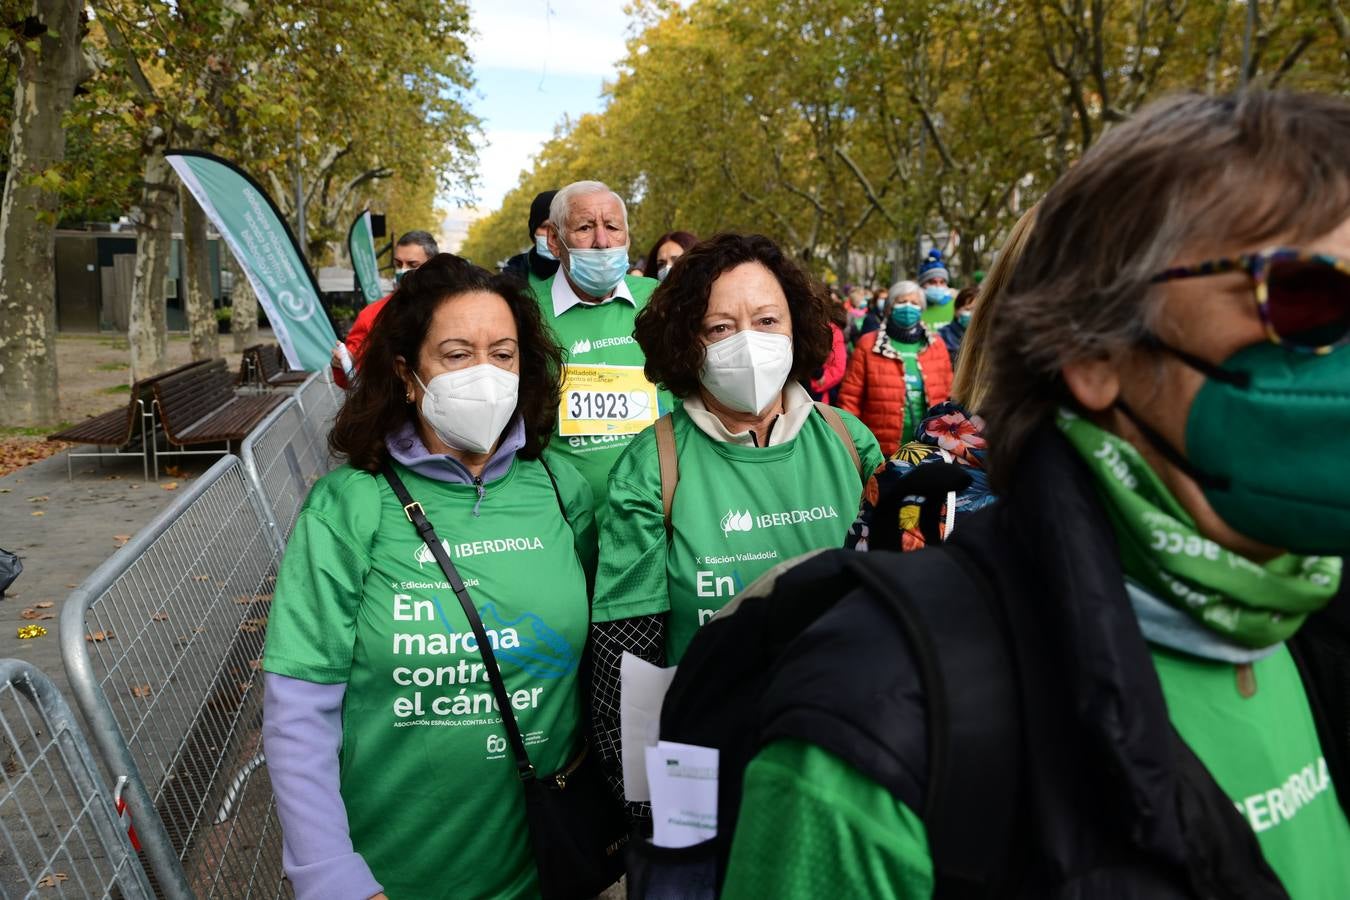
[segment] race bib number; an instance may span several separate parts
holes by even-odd
[[[569,365],[567,371],[559,413],[559,435],[565,436],[614,435],[636,434],[655,422],[658,414],[657,389],[648,382],[640,366]]]

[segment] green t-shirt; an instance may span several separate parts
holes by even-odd
[[[353,844],[392,900],[404,898],[531,897],[538,894],[522,791],[471,628],[444,576],[384,479],[344,466],[317,482],[300,513],[278,575],[264,658],[265,671],[318,683],[345,683],[340,760],[341,788]],[[475,518],[476,488],[436,482],[399,466],[399,473],[450,551],[488,631],[533,764],[542,773],[562,768],[579,746],[582,709],[577,673],[589,626],[584,559],[593,560],[594,528],[587,485],[571,467],[551,464],[568,516],[566,521],[541,463],[516,459],[507,474],[489,483]]]
[[[926,349],[926,343],[903,343],[890,339],[891,348],[902,357],[906,395],[901,445],[911,442],[919,424],[927,414],[928,406],[924,384],[924,378],[919,360],[919,353]]]
[[[928,304],[921,315],[921,321],[933,328],[947,324],[953,320],[955,312],[954,301],[942,305]]]
[[[723,900],[866,898],[870,900],[915,900],[932,897],[934,878],[924,824],[918,815],[834,754],[805,742],[782,740],[769,745],[752,760],[745,773],[740,826],[736,829],[722,896]]]
[[[1281,644],[1275,653],[1253,664],[1256,692],[1248,699],[1239,694],[1235,667],[1154,648],[1153,657],[1173,724],[1254,830],[1266,859],[1294,900],[1329,900],[1346,897],[1350,889],[1350,825],[1336,797],[1301,680],[1288,649]]]
[[[560,316],[554,316],[552,293],[554,279],[562,276],[561,269],[552,279],[530,282],[544,320],[552,329],[563,351],[567,365],[644,366],[645,356],[633,337],[635,315],[645,306],[658,283],[655,279],[627,276],[625,280],[635,304],[619,299],[602,304],[573,306]],[[597,520],[604,521],[606,488],[609,471],[635,435],[591,435],[562,437],[555,432],[549,446],[551,454],[567,460],[585,477],[592,490]],[[667,392],[658,392],[659,412],[668,411],[674,403]]]
[[[810,413],[796,438],[764,449],[716,441],[699,430],[680,406],[673,419],[680,475],[672,506],[673,535],[668,542],[663,517],[660,471],[654,428],[639,434],[615,466],[610,479],[610,513],[602,526],[602,547],[593,619],[607,621],[668,612],[666,663],[677,664],[697,629],[768,568],[816,548],[841,547],[859,503],[864,483],[843,441],[817,412]],[[868,475],[884,460],[875,439],[855,417],[841,412]]]
[[[1257,692],[1246,700],[1238,692],[1234,667],[1154,648],[1153,657],[1173,724],[1254,829],[1265,857],[1294,900],[1339,900],[1350,883],[1350,827],[1331,784],[1304,691],[1288,651],[1283,648],[1253,665]],[[723,894],[724,900],[770,896],[778,898],[861,897],[925,900],[932,895],[932,871],[923,824],[915,814],[883,788],[825,750],[784,740],[764,748],[747,767],[742,807]]]

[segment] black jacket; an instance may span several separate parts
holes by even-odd
[[[1009,870],[994,896],[1036,898],[1285,898],[1285,892],[1267,865],[1249,825],[1171,726],[1154,665],[1125,592],[1115,539],[1086,467],[1056,430],[1039,431],[1010,489],[998,503],[968,518],[951,539],[982,572],[989,600],[1002,618],[1020,696],[1021,751]],[[925,700],[913,652],[890,615],[855,592],[812,623],[773,679],[762,708],[759,744],[785,738],[811,741],[840,756],[916,810],[922,809],[930,762]],[[1341,804],[1350,809],[1350,690],[1350,632],[1344,595],[1308,622],[1289,647],[1300,669]],[[913,553],[895,563],[898,572],[914,571],[919,556]],[[979,652],[968,644],[941,652]]]
[[[547,280],[555,274],[560,264],[557,260],[550,260],[540,256],[534,247],[527,251],[516,255],[507,260],[502,268],[503,272],[515,275],[523,280],[528,281],[528,277],[532,273],[540,280]]]

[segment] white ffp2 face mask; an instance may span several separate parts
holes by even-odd
[[[519,376],[492,364],[480,365],[437,375],[426,385],[413,373],[425,392],[419,409],[425,421],[445,444],[456,449],[476,453],[488,453],[513,415],[518,401]]]
[[[700,382],[724,406],[742,412],[756,414],[768,407],[780,394],[793,364],[793,346],[791,337],[781,334],[746,330],[706,347]]]

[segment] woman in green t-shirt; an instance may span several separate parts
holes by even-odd
[[[297,521],[278,575],[265,655],[264,745],[283,829],[285,870],[300,899],[525,897],[539,895],[522,790],[474,634],[437,564],[379,470],[388,462],[432,522],[468,588],[491,643],[532,763],[539,772],[554,772],[574,757],[583,739],[577,667],[588,634],[588,583],[596,556],[589,486],[567,463],[541,459],[558,408],[560,349],[542,325],[537,304],[514,282],[442,253],[405,278],[370,334],[362,367],[328,441],[349,462],[315,484]]]
[[[695,631],[768,568],[805,552],[842,545],[866,477],[883,461],[875,439],[856,418],[812,401],[802,384],[822,365],[831,348],[827,294],[765,237],[726,234],[701,243],[685,254],[636,320],[635,337],[645,355],[647,379],[668,389],[683,402],[675,411],[637,436],[612,469],[593,616],[594,678],[593,714],[598,744],[619,785],[618,666],[623,650],[660,664],[677,664]]]
[[[999,501],[967,518],[946,543],[895,559],[885,576],[916,600],[987,605],[984,631],[955,619],[925,642],[898,624],[924,615],[892,616],[877,590],[863,588],[827,611],[775,662],[767,694],[786,698],[757,717],[764,726],[744,778],[723,898],[836,896],[922,900],[943,896],[1341,900],[1350,894],[1350,640],[1342,559],[1350,550],[1350,105],[1341,97],[1254,91],[1227,96],[1178,95],[1144,108],[1103,136],[1047,194],[997,307],[980,312],[987,469]],[[967,660],[1004,653],[1012,702],[979,680],[950,677]],[[818,715],[822,693],[784,689],[825,684],[845,698],[868,698]]]

